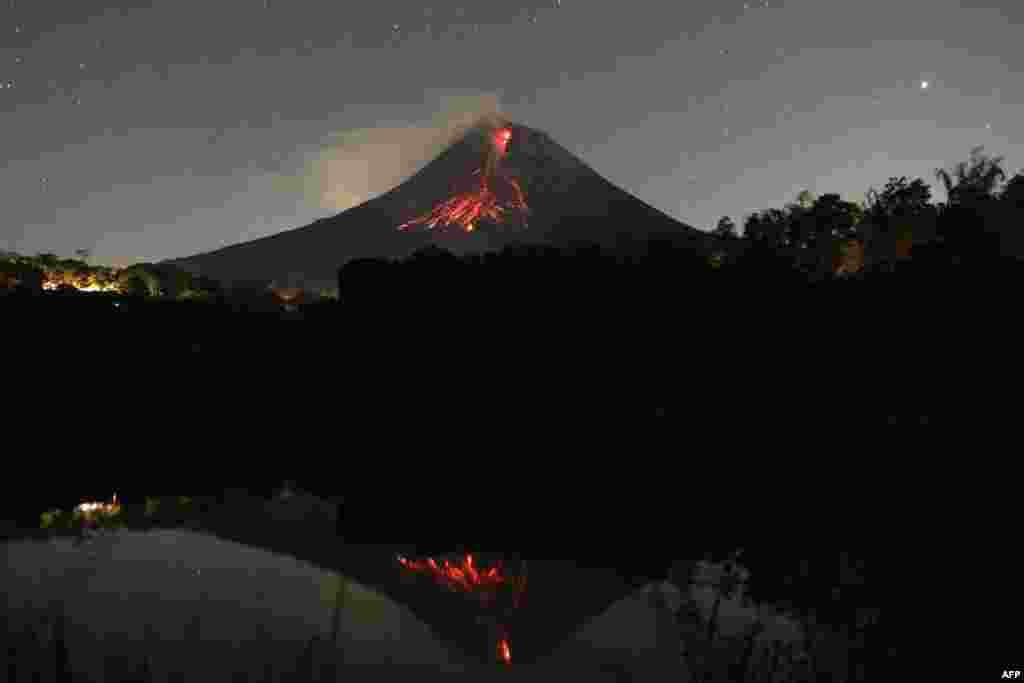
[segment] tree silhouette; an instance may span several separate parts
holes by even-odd
[[[998,214],[997,225],[1001,235],[1001,242],[1000,246],[1004,255],[1024,260],[1024,171],[1019,171],[1005,183],[999,196],[996,210]]]
[[[796,199],[796,205],[807,210],[812,207],[816,201],[814,195],[809,190],[805,189],[799,192]]]
[[[894,216],[898,217],[918,215],[927,211],[931,206],[931,188],[920,177],[911,181],[904,177],[891,177],[885,186],[881,191],[870,188],[867,193],[867,216],[873,218]]]
[[[995,201],[999,185],[1006,178],[1002,157],[991,157],[983,152],[983,146],[972,148],[969,160],[959,162],[950,169],[936,169],[936,175],[947,191],[947,203],[942,209],[938,226],[940,235],[954,255],[955,260],[965,259],[969,262],[978,263],[989,261],[1000,254],[1003,240],[1000,233],[1006,230],[1000,226],[999,207]]]
[[[915,239],[926,240],[932,237],[934,230],[935,207],[931,204],[931,187],[920,178],[912,180],[904,177],[892,177],[880,191],[870,187],[866,194],[866,237],[871,260],[876,263],[884,263],[888,268],[896,259],[909,256],[911,246]]]
[[[1004,204],[1013,209],[1020,211],[1024,211],[1024,171],[1019,171],[1011,178],[1005,184],[1000,195],[1000,199]]]
[[[838,194],[830,193],[819,196],[810,207],[805,205],[809,194],[801,193],[797,203],[789,205],[786,211],[775,209],[769,210],[768,217],[775,233],[781,230],[782,234],[781,240],[788,248],[798,268],[816,279],[821,279],[833,272],[840,242],[856,235],[856,229],[863,219],[863,210],[855,203],[843,201]]]
[[[941,168],[935,171],[937,179],[942,183],[947,193],[948,204],[952,206],[972,204],[993,198],[999,185],[1007,177],[1002,165],[1004,157],[991,157],[983,152],[984,146],[972,148],[969,160],[958,162],[949,170]]]
[[[54,253],[38,253],[35,258],[40,267],[46,270],[52,270],[57,268],[60,260]]]
[[[738,231],[736,226],[732,219],[728,216],[723,216],[718,222],[712,233],[716,236],[723,239],[733,239],[738,237]]]
[[[773,208],[763,211],[754,213],[747,218],[744,225],[744,237],[764,247],[779,249],[787,244],[787,228],[788,220],[786,214],[781,210]]]
[[[815,202],[810,211],[815,227],[815,242],[819,244],[827,238],[844,238],[854,236],[856,227],[863,218],[863,211],[860,206],[853,202],[848,202],[841,199],[840,195],[833,193],[828,193],[819,197]]]
[[[149,293],[149,289],[145,280],[137,274],[130,273],[118,279],[123,293],[130,296],[144,296]]]
[[[160,280],[157,274],[150,269],[146,264],[136,264],[120,272],[117,278],[123,291],[128,294],[140,296],[157,296],[160,292]]]

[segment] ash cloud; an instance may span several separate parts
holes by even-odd
[[[497,125],[504,121],[498,95],[490,93],[442,97],[435,114],[427,122],[354,129],[333,133],[323,141],[317,154],[307,162],[302,177],[303,193],[307,201],[320,208],[339,212],[366,201],[397,186],[457,140],[470,128],[477,124]]]

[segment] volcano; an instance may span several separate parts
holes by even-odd
[[[609,182],[543,132],[515,123],[487,121],[474,125],[444,151],[396,188],[334,216],[320,219],[309,225],[201,254],[166,261],[192,273],[214,279],[228,287],[262,285],[281,280],[311,290],[336,286],[338,269],[348,261],[360,258],[401,258],[432,244],[457,254],[495,250],[514,243],[542,244],[561,247],[588,242],[608,248],[635,248],[656,239],[706,250],[710,236],[663,213]]]

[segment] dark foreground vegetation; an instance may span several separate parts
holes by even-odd
[[[668,237],[610,248],[592,244],[512,246],[498,252],[460,256],[432,247],[399,261],[357,260],[340,267],[337,292],[312,297],[274,288],[223,289],[164,267],[139,266],[122,272],[75,276],[77,265],[40,257],[6,267],[7,295],[0,298],[7,336],[19,358],[74,365],[84,357],[118,375],[139,367],[195,388],[200,396],[227,395],[243,403],[257,392],[311,397],[326,390],[358,411],[461,410],[476,416],[519,405],[518,395],[529,394],[536,413],[588,417],[694,416],[731,422],[729,405],[757,424],[921,424],[1006,421],[1007,405],[990,386],[1007,380],[1017,292],[1024,282],[1024,173],[1008,177],[1001,160],[975,149],[969,159],[937,174],[949,198],[937,203],[923,179],[893,178],[858,203],[803,193],[790,204],[749,215],[740,229],[725,217],[701,246]],[[82,293],[67,284],[52,292],[39,289],[43,266],[64,271],[63,279],[120,283],[118,292]],[[630,226],[594,224],[595,234],[628,234]],[[468,393],[488,400],[463,400]]]

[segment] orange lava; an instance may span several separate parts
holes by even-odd
[[[507,212],[515,211],[523,215],[529,210],[520,186],[514,178],[504,178],[515,192],[515,199],[503,203],[492,190],[486,177],[482,176],[479,190],[472,192],[458,194],[437,205],[429,212],[400,225],[399,229],[404,230],[417,225],[422,225],[429,229],[457,226],[467,232],[471,232],[479,220],[488,219],[496,223],[504,223]]]
[[[411,560],[401,556],[397,557],[398,562],[408,570],[431,577],[440,585],[452,591],[460,591],[473,594],[479,598],[481,606],[488,607],[495,603],[497,590],[502,587],[512,588],[512,607],[519,607],[521,597],[526,587],[526,571],[518,577],[512,577],[505,574],[500,562],[487,569],[477,568],[472,554],[466,554],[457,565],[445,559],[440,563],[432,558],[421,560]],[[498,661],[509,666],[512,660],[509,634],[507,628],[498,621],[495,642]]]
[[[510,647],[507,639],[503,638],[498,641],[498,655],[500,660],[507,665],[510,665],[512,660]]]
[[[512,134],[508,128],[501,128],[493,133],[491,148],[486,155],[482,168],[474,171],[473,175],[480,175],[479,188],[470,192],[460,193],[438,204],[430,211],[400,225],[398,229],[403,231],[411,227],[421,225],[428,229],[457,226],[467,233],[473,231],[480,220],[485,219],[497,223],[504,223],[508,213],[517,213],[523,220],[530,211],[518,180],[506,173],[497,173],[498,161],[505,157]],[[504,181],[512,191],[513,197],[509,199],[502,199],[493,191],[492,186],[496,180]]]

